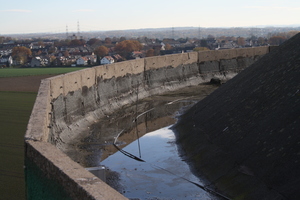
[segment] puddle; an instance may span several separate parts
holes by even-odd
[[[112,115],[102,119],[89,127],[80,140],[73,144],[69,144],[67,153],[73,160],[79,163],[84,167],[96,167],[104,164],[108,168],[106,177],[107,183],[128,198],[146,200],[154,199],[158,200],[181,199],[202,199],[207,200],[216,199],[220,199],[211,193],[203,190],[200,186],[205,184],[193,175],[188,166],[182,159],[179,154],[175,140],[175,135],[168,127],[176,122],[176,117],[200,100],[204,98],[218,87],[211,85],[199,85],[189,87],[176,91],[154,96],[141,100],[135,105],[128,105],[117,111]],[[116,146],[130,155],[141,159],[146,162],[141,162],[133,159],[125,155],[114,146],[114,141]]]

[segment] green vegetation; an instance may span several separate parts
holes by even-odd
[[[86,68],[87,67],[67,67],[65,68],[6,68],[0,69],[0,78],[7,77],[16,77],[23,76],[42,75],[51,75],[62,74],[71,72]]]
[[[33,106],[37,93],[13,92],[4,92],[0,91],[0,124],[1,130],[0,134],[1,138],[0,147],[0,189],[1,199],[25,199],[25,193],[24,170],[23,168],[24,164],[24,136],[28,122]]]

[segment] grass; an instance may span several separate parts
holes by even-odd
[[[51,75],[62,74],[71,72],[79,70],[86,68],[87,67],[66,67],[64,68],[6,68],[0,69],[0,78],[9,77],[29,76],[38,75]]]
[[[33,106],[37,93],[15,92],[4,92],[0,91],[0,125],[1,129],[0,134],[1,138],[0,145],[0,192],[1,196],[0,199],[25,199],[25,192],[24,169],[23,170],[24,162],[24,136],[28,122]]]

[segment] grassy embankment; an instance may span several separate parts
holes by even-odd
[[[1,194],[0,199],[25,199],[25,192],[24,169],[23,170],[24,162],[24,136],[31,112],[37,93],[35,92],[17,92],[11,91],[8,92],[0,91],[0,134],[1,138],[0,145],[0,194]],[[83,68],[31,68],[29,69],[0,69],[0,78],[6,77],[27,76],[35,75],[54,74],[52,75],[65,73],[82,69]]]

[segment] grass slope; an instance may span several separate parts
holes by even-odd
[[[0,199],[25,199],[25,193],[24,170],[23,168],[24,164],[24,135],[32,109],[37,93],[13,92],[0,92],[0,134],[1,138],[0,145],[0,192],[1,196]]]

